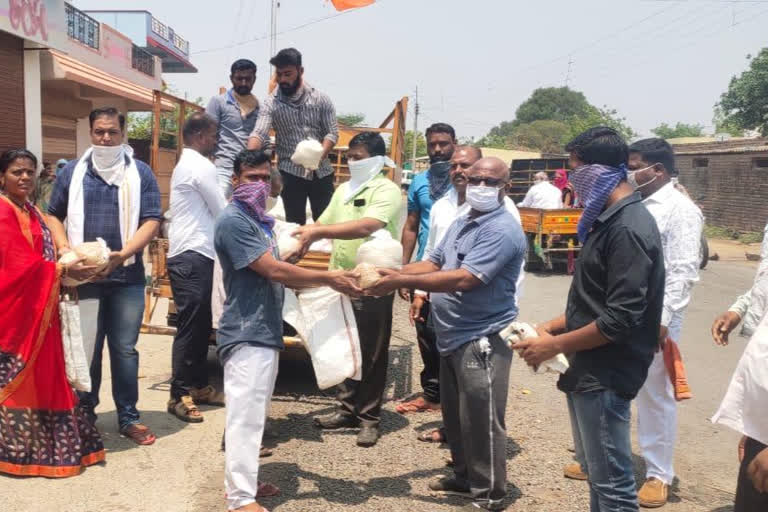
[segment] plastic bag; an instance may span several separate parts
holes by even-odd
[[[64,265],[69,265],[75,262],[79,258],[84,258],[81,264],[85,266],[95,266],[99,271],[106,267],[109,261],[110,250],[105,241],[98,237],[96,241],[83,243],[61,257],[58,262]],[[76,287],[89,281],[77,281],[69,277],[63,277],[62,284],[66,287]]]
[[[298,291],[298,300],[306,336],[305,345],[311,357],[319,389],[325,389],[340,383],[349,378],[358,381],[362,378],[362,358],[357,327],[351,302],[349,298],[327,287]]]
[[[60,314],[62,341],[66,375],[69,382],[75,390],[83,392],[90,392],[92,387],[89,366],[85,352],[80,320],[80,311],[76,302],[66,296],[60,303]]]
[[[499,333],[502,339],[510,345],[525,339],[538,337],[538,333],[530,324],[521,322],[513,322]],[[569,367],[568,359],[562,353],[544,362],[537,368],[531,368],[536,373],[548,372],[557,373],[565,373]]]
[[[395,269],[400,268],[402,264],[403,248],[400,242],[393,239],[388,230],[381,229],[371,234],[371,240],[365,242],[358,248],[356,259],[356,264],[366,263],[378,268],[391,268]]]
[[[292,162],[303,167],[307,170],[314,170],[318,169],[320,164],[322,155],[324,151],[322,144],[316,140],[309,138],[298,143],[294,152],[291,158]]]
[[[275,225],[273,229],[277,240],[279,258],[284,261],[297,252],[300,248],[300,244],[297,238],[293,237],[292,234],[299,226],[299,224],[276,221]]]

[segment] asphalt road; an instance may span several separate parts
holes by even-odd
[[[450,511],[464,502],[431,496],[425,486],[431,477],[445,473],[446,450],[414,440],[417,432],[438,425],[439,414],[403,417],[393,412],[395,401],[418,391],[420,361],[412,329],[407,323],[405,303],[397,299],[395,327],[390,354],[391,365],[383,423],[384,436],[375,448],[363,449],[354,446],[354,432],[321,433],[311,426],[312,416],[332,410],[334,398],[315,389],[311,368],[299,361],[282,364],[266,442],[276,448],[273,457],[263,459],[262,477],[282,488],[281,496],[262,502],[271,511]],[[57,480],[0,477],[0,510],[11,512],[69,511],[198,512],[226,509],[223,497],[223,455],[219,448],[224,424],[224,409],[204,408],[205,422],[196,426],[183,423],[165,413],[170,378],[170,337],[141,336],[140,407],[142,418],[160,437],[153,447],[138,447],[118,436],[107,363],[98,425],[108,448],[107,462],[71,479]],[[738,434],[709,423],[746,341],[736,337],[728,348],[715,347],[708,333],[713,318],[752,284],[754,265],[720,260],[704,271],[687,316],[681,344],[695,398],[681,405],[676,466],[679,478],[666,511],[723,512],[730,510],[737,471],[736,448]],[[581,512],[589,508],[586,484],[562,479],[562,466],[570,460],[570,432],[564,399],[554,386],[553,375],[532,375],[518,359],[513,366],[507,417],[510,511]],[[570,278],[559,275],[529,275],[525,284],[521,320],[540,322],[563,311]],[[220,372],[211,353],[212,380],[220,384]]]

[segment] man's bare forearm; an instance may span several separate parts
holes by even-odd
[[[332,140],[328,138],[324,138],[322,144],[323,148],[323,152],[320,160],[321,162],[325,160],[328,156],[330,152],[335,146],[336,143]]]
[[[436,264],[429,260],[424,260],[405,265],[401,270],[401,274],[424,274],[441,270]]]
[[[600,331],[597,327],[596,322],[593,322],[581,328],[568,332],[554,336],[553,342],[559,352],[567,354],[589,350],[608,344],[610,342]]]
[[[364,218],[358,220],[326,225],[322,224],[316,224],[312,234],[314,240],[323,239],[332,239],[353,240],[367,237],[376,231],[386,226],[384,222],[371,218]]]
[[[562,333],[566,330],[566,318],[564,314],[547,321],[538,325],[538,327],[554,335]]]
[[[142,251],[151,241],[157,234],[160,225],[160,221],[152,219],[143,222],[139,227],[135,234],[126,244],[122,251],[124,257],[128,258]]]
[[[468,271],[463,269],[456,269],[454,270],[433,272],[422,274],[401,274],[395,279],[398,288],[417,289],[429,292],[444,292],[467,291],[473,289],[483,283]]]

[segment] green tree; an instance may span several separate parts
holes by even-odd
[[[129,139],[151,140],[152,136],[153,122],[153,114],[150,112],[129,112],[126,117],[126,129]],[[175,147],[177,138],[169,133],[177,130],[179,106],[175,106],[171,112],[163,112],[161,116],[161,128],[160,147]],[[204,101],[202,97],[198,97],[192,102],[200,106],[204,106]],[[170,94],[176,94],[175,90],[165,85],[162,89]],[[184,116],[190,115],[195,109],[188,106]]]
[[[718,107],[722,110],[724,123],[737,129],[746,130],[759,130],[763,136],[768,136],[768,48],[763,48],[758,55],[753,58],[749,54],[746,58],[750,60],[749,69],[738,76],[732,77],[727,91],[722,94]]]
[[[407,131],[404,140],[404,155],[405,161],[410,161],[413,154],[413,149],[414,131]],[[427,156],[427,149],[426,138],[422,132],[418,132],[416,135],[416,158],[420,157]]]
[[[667,123],[663,123],[651,130],[652,133],[661,138],[667,139],[683,137],[700,137],[703,135],[704,127],[699,124],[690,124],[678,122],[675,126],[671,126]]]
[[[727,119],[721,108],[717,105],[714,110],[713,124],[715,125],[715,134],[727,134],[736,137],[744,137],[746,134],[746,130],[737,126],[733,119]]]
[[[359,126],[363,124],[365,120],[365,115],[361,113],[346,113],[337,115],[337,119],[338,123],[350,127]]]
[[[634,137],[635,133],[623,118],[616,111],[605,106],[601,108],[589,103],[583,93],[565,87],[537,88],[529,98],[517,108],[515,120],[505,121],[492,128],[487,135],[478,141],[480,146],[513,149],[524,147],[546,152],[559,152],[570,139],[589,128],[600,125],[612,127],[628,139]]]

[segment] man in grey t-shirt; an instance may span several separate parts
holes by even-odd
[[[245,149],[248,137],[254,128],[259,112],[259,103],[257,99],[252,93],[256,78],[256,64],[246,59],[239,59],[232,64],[230,79],[233,87],[221,95],[212,97],[208,104],[206,111],[218,124],[217,144],[214,153],[219,185],[226,198],[230,197],[232,190],[232,181],[233,163],[239,152]]]
[[[259,453],[269,404],[277,374],[279,350],[283,349],[282,328],[282,310],[284,286],[300,288],[318,286],[329,286],[341,293],[358,297],[361,293],[352,274],[345,271],[317,271],[304,269],[280,260],[272,230],[275,220],[266,213],[266,200],[271,190],[271,167],[269,156],[260,151],[245,150],[236,157],[233,164],[233,189],[232,201],[219,216],[214,231],[214,245],[222,267],[227,297],[217,333],[218,352],[224,367],[224,384],[227,406],[226,428],[225,485],[229,510],[250,510],[258,492]]]

